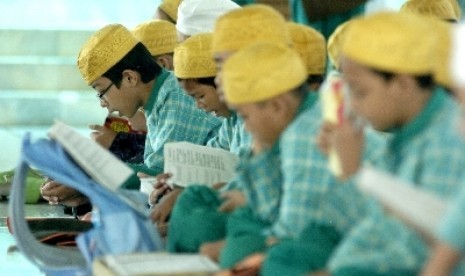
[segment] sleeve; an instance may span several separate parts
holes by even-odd
[[[163,147],[165,143],[183,141],[201,145],[205,145],[208,140],[217,135],[221,121],[217,118],[202,111],[195,106],[192,100],[179,88],[173,87],[174,91],[164,91],[165,95],[150,113],[147,119],[148,129],[148,138],[145,145],[144,162],[148,167],[162,174],[164,168],[163,151]]]
[[[132,163],[142,161],[137,157],[143,155],[145,143],[146,134],[131,133],[125,132],[119,132],[116,136],[111,145],[109,149],[113,154],[123,161]]]
[[[207,142],[206,146],[215,148],[219,148],[230,151],[230,141],[229,137],[231,137],[232,133],[231,134],[231,129],[228,124],[227,119],[224,119],[222,124],[218,132],[218,135],[207,141]]]
[[[283,138],[281,144],[281,169],[283,176],[283,193],[280,206],[279,217],[272,227],[272,234],[280,238],[293,238],[298,236],[311,220],[322,220],[322,206],[324,198],[330,188],[332,182],[331,175],[328,171],[327,166],[327,160],[319,151],[313,139],[315,135],[308,132],[304,133],[300,130],[287,132]]]
[[[447,244],[452,247],[464,253],[465,251],[465,239],[463,239],[463,235],[465,232],[465,188],[462,189],[457,198],[453,201],[451,203],[439,227],[438,231],[438,235],[439,239]]]

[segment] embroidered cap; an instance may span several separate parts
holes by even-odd
[[[215,22],[217,18],[229,11],[240,8],[240,6],[230,0],[184,0],[180,5],[178,11],[178,18],[176,26],[177,31],[184,35],[189,36],[200,33],[212,32]]]
[[[78,56],[77,64],[80,71],[87,84],[91,85],[94,81],[100,77],[123,58],[126,54],[134,48],[139,41],[135,37],[127,28],[120,24],[111,24],[104,27],[92,35],[88,41],[82,47]]]
[[[236,51],[255,42],[269,42],[280,43],[289,47],[292,43],[291,38],[287,29],[284,17],[276,10],[269,6],[261,4],[252,4],[244,7],[244,8],[231,11],[220,17],[216,22],[213,34],[213,53],[228,52]]]
[[[225,99],[230,104],[239,104],[260,102],[288,92],[305,82],[307,78],[307,74],[305,66],[300,56],[295,50],[277,43],[262,42],[258,42],[238,51],[225,62],[222,69],[222,79]],[[245,66],[245,64],[250,64],[254,66]]]
[[[292,40],[292,44],[294,48],[301,57],[304,62],[306,66],[308,76],[309,75],[316,75],[325,73],[326,60],[326,44],[323,35],[314,29],[305,25],[295,23],[291,22],[286,22]]]
[[[387,12],[380,12],[355,20],[349,25],[343,42],[341,54],[359,63],[381,71],[404,73],[416,75],[426,74],[430,74],[434,72],[434,60],[432,56],[434,52],[436,34],[430,30],[430,25],[424,17],[409,13]],[[412,51],[412,45],[417,45],[415,51]]]
[[[457,21],[460,17],[460,16],[454,8],[454,6],[451,2],[451,0],[409,0],[404,3],[401,7],[400,12],[410,12],[427,16],[437,18],[444,20],[453,20]]]
[[[172,19],[176,22],[178,17],[177,15],[178,13],[178,8],[182,0],[163,0],[163,1],[159,6],[159,8],[163,11]]]
[[[177,78],[186,79],[196,78],[215,77],[217,72],[215,62],[212,56],[211,47],[212,37],[212,33],[204,33],[195,35],[187,39],[174,49],[174,73]]]
[[[157,56],[163,54],[169,53],[173,53],[174,49],[177,45],[177,35],[175,25],[167,21],[161,20],[151,20],[138,25],[133,31],[134,36],[144,44],[150,52],[152,56]]]

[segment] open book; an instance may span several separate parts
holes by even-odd
[[[125,275],[129,276],[142,275],[210,275],[219,271],[219,267],[212,260],[205,256],[198,254],[178,254],[156,253],[137,253],[139,254],[119,255],[112,255],[106,256],[94,262],[93,271],[93,275]]]
[[[57,120],[48,132],[49,137],[53,139],[59,143],[76,163],[95,181],[114,193],[131,207],[143,214],[146,214],[146,206],[143,206],[128,194],[118,191],[121,186],[134,172],[123,162],[117,158],[106,149],[91,139],[83,136],[71,127]]]
[[[382,203],[387,210],[410,226],[417,230],[427,238],[432,239],[435,235],[436,230],[447,207],[447,202],[430,192],[417,187],[413,184],[400,179],[390,174],[375,169],[370,167],[364,167],[360,173],[357,184],[362,191],[374,197]]]
[[[173,142],[164,145],[164,171],[174,174],[170,182],[182,187],[185,187],[191,184],[200,184],[211,185],[222,182],[228,182],[233,178],[238,161],[237,155],[222,149],[201,146],[186,142]]]
[[[88,138],[83,136],[71,127],[57,120],[48,132],[49,137],[57,141],[85,172],[91,176],[96,182],[101,184],[113,191],[115,191],[134,173],[126,164],[115,157],[107,150],[94,141]]]

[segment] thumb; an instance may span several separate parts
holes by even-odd
[[[101,131],[103,127],[104,126],[99,125],[91,124],[93,125],[88,125],[88,127],[89,129],[97,131]]]

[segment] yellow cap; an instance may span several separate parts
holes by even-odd
[[[461,18],[462,13],[461,8],[458,2],[456,1],[458,0],[449,0],[452,5],[454,12],[455,15],[458,20],[462,19]]]
[[[452,24],[439,20],[432,20],[432,27],[431,29],[435,30],[437,36],[436,45],[436,52],[432,56],[432,58],[435,58],[435,69],[434,80],[439,84],[444,86],[448,88],[452,88],[453,84],[449,64],[450,66],[451,51],[452,43],[451,39],[452,33]]]
[[[240,104],[260,102],[288,92],[304,83],[307,78],[305,66],[301,58],[295,50],[280,44],[265,42],[259,42],[246,47],[240,50],[230,57],[224,64],[222,72],[222,79],[225,99],[230,104]]]
[[[306,66],[308,75],[317,75],[325,73],[326,59],[326,44],[323,35],[314,29],[305,25],[299,24],[292,22],[286,22],[288,30],[292,40],[292,44],[294,48],[302,58]]]
[[[374,69],[390,72],[412,74],[417,75],[433,73],[433,55],[436,37],[434,32],[432,33],[430,29],[430,25],[424,17],[409,13],[381,12],[355,20],[349,25],[343,42],[341,54],[357,62]],[[412,50],[412,45],[416,45],[415,50]]]
[[[344,38],[349,25],[354,19],[347,21],[337,27],[334,31],[329,37],[327,45],[327,50],[329,59],[332,65],[338,70],[339,70],[340,66],[340,60],[339,60]]]
[[[150,52],[152,56],[157,56],[163,54],[169,53],[173,53],[174,49],[177,45],[178,41],[176,29],[175,25],[167,21],[161,20],[151,20],[138,25],[133,31],[134,36],[139,40],[147,47]]]
[[[129,52],[134,48],[139,41],[134,36],[127,28],[120,24],[111,24],[104,27],[92,35],[88,41],[83,45],[78,56],[77,65],[85,81],[90,85],[117,63]]]
[[[284,17],[276,10],[269,6],[261,4],[250,4],[241,9],[232,10],[218,18],[215,25],[213,35],[213,53],[230,52],[236,51],[255,42],[271,42],[280,43],[291,46],[292,42],[286,26]]]
[[[159,8],[163,11],[172,19],[176,22],[177,20],[177,16],[178,8],[182,0],[163,0],[163,1],[159,6]]]
[[[217,72],[215,62],[212,56],[211,47],[212,37],[212,33],[204,33],[195,35],[187,39],[175,48],[174,57],[174,73],[177,78],[186,79],[196,78],[215,77]]]
[[[400,11],[403,12],[410,12],[427,16],[437,18],[444,20],[457,20],[459,19],[450,0],[409,0],[402,5]]]

